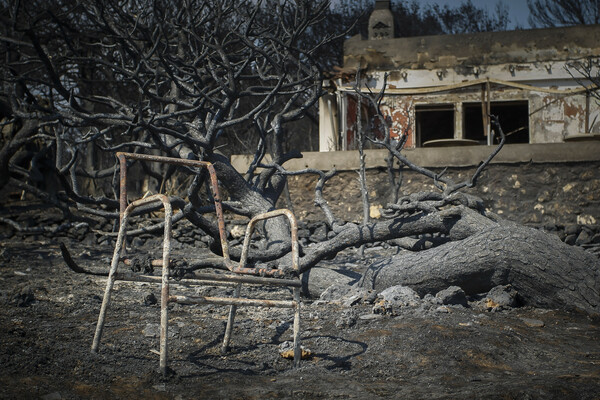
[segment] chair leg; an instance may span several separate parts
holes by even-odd
[[[300,367],[301,356],[302,358],[300,339],[300,288],[294,287],[293,291],[293,295],[295,304],[295,310],[293,332],[294,360],[294,368]]]
[[[115,280],[116,280],[115,275],[124,245],[126,218],[125,218],[121,225],[118,235],[117,241],[113,255],[104,294],[93,341],[91,349],[91,353],[97,353],[103,330],[105,318],[110,301],[111,293]]]
[[[221,351],[222,355],[223,354],[227,353],[229,347],[229,343],[233,327],[235,316],[237,309],[237,305],[230,305],[230,309],[229,313]],[[240,298],[241,288],[241,283],[237,285],[234,294],[235,298]]]
[[[169,300],[168,266],[163,269],[161,295],[161,322],[160,333],[160,359],[159,363],[160,367],[160,372],[163,376],[167,375],[168,342],[168,306]]]

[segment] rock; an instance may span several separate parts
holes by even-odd
[[[510,308],[514,307],[518,305],[518,292],[510,285],[500,285],[495,287],[490,290],[486,297],[486,307],[488,310],[495,309]]]
[[[555,232],[558,231],[558,226],[555,224],[545,224],[544,226],[544,230],[551,232]]]
[[[540,328],[545,326],[544,322],[540,320],[528,318],[521,318],[521,319],[525,324],[526,325],[530,327],[536,327]]]
[[[356,287],[352,287],[352,288],[342,299],[342,304],[346,307],[350,307],[361,302],[368,303],[372,303],[374,299],[370,301],[372,293],[368,291],[363,288]]]
[[[335,324],[338,329],[344,329],[349,328],[355,325],[357,320],[357,317],[355,312],[351,309],[347,310],[344,310],[339,316],[336,320]]]
[[[205,243],[208,244],[212,241],[212,237],[208,235],[203,235],[200,240]]]
[[[360,302],[362,299],[361,295],[357,294],[345,298],[342,304],[346,307],[350,307],[356,304],[360,303]]]
[[[419,240],[415,238],[407,237],[402,237],[404,238],[395,239],[388,241],[392,244],[399,247],[404,248],[402,249],[414,250],[416,249],[419,242]]]
[[[302,291],[304,296],[311,298],[319,298],[323,292],[331,286],[336,284],[349,286],[360,278],[360,274],[347,271],[334,270],[329,268],[313,267],[302,275]]]
[[[196,240],[191,237],[185,236],[181,236],[177,238],[177,241],[181,243],[190,244],[194,243],[195,241]]]
[[[157,324],[147,324],[143,330],[142,329],[142,334],[146,337],[159,337],[160,335],[160,326]]]
[[[168,391],[165,383],[160,383],[162,384],[153,385],[152,388],[157,391],[162,392]]]
[[[574,234],[569,234],[565,237],[564,241],[566,244],[571,245],[575,245],[577,238],[578,235]]]
[[[377,297],[377,293],[375,291],[367,290],[364,297],[363,298],[363,302],[369,304],[373,304],[375,301]]]
[[[97,237],[97,243],[100,244],[105,244],[112,247],[111,240],[109,236],[105,235],[101,235]]]
[[[246,230],[245,226],[239,225],[235,225],[231,228],[230,233],[230,235],[234,238],[240,238],[245,236],[245,232]]]
[[[158,301],[154,293],[150,292],[145,294],[144,293],[143,304],[146,306],[157,304]]]
[[[577,216],[577,223],[581,225],[595,225],[597,222],[597,220],[591,215],[582,214]]]
[[[458,305],[467,306],[468,303],[465,292],[458,286],[452,286],[448,288],[437,293],[435,296],[441,300],[443,305]]]
[[[371,292],[363,288],[337,283],[339,284],[334,284],[327,288],[321,295],[317,301],[322,304],[323,303],[331,302],[340,304],[346,307],[351,307],[356,304],[363,302],[368,303],[370,298]]]
[[[579,226],[575,224],[566,225],[564,231],[566,235],[578,235],[580,231],[580,226]]]
[[[389,302],[384,300],[380,300],[375,303],[372,309],[373,314],[383,315],[385,314],[392,315],[394,314],[394,310],[390,303]]]
[[[341,283],[335,283],[324,290],[319,297],[319,300],[328,301],[339,301],[351,290],[351,286],[347,284]]]
[[[19,307],[24,307],[28,306],[35,301],[35,297],[33,292],[31,288],[27,286],[20,290],[20,292],[13,297],[13,302]]]
[[[405,286],[397,285],[399,286],[393,286],[384,290],[378,294],[378,297],[383,299],[385,301],[389,302],[392,307],[417,306],[421,300],[417,292],[410,288]]]
[[[377,314],[373,313],[374,314],[364,314],[359,316],[358,319],[365,321],[380,319],[382,317],[381,314]]]
[[[556,233],[558,238],[559,238],[561,242],[565,242],[567,236],[564,231],[565,230],[559,229]]]
[[[546,190],[544,190],[538,195],[537,200],[538,202],[543,203],[552,200],[552,194],[550,191]]]
[[[590,235],[586,229],[582,229],[575,241],[575,244],[578,245],[587,244],[591,243],[592,239],[592,235]]]
[[[88,232],[82,240],[81,242],[87,246],[89,246],[90,248],[94,248],[92,247],[95,246],[98,241],[94,232]]]
[[[424,304],[425,303],[433,306],[438,305],[442,305],[442,300],[429,293],[425,295],[422,300]]]
[[[78,240],[83,240],[88,232],[89,230],[88,225],[86,224],[77,224],[69,230],[69,235],[74,238]]]
[[[297,233],[299,239],[308,238],[310,237],[310,232],[309,230],[305,228],[300,228],[302,229],[298,229]]]
[[[381,218],[381,212],[382,206],[380,205],[370,205],[369,214],[370,218],[374,219],[378,219]]]

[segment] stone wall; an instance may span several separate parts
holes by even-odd
[[[600,162],[494,164],[489,166],[482,174],[476,187],[467,192],[482,198],[487,209],[509,220],[554,231],[565,241],[584,240],[586,236],[600,240],[597,234],[600,230]],[[324,191],[324,196],[337,216],[346,220],[360,221],[362,214],[362,207],[359,190],[358,174],[353,171],[343,171],[329,181]],[[323,219],[322,213],[313,205],[314,187],[317,180],[314,176],[290,177],[289,183],[290,195],[294,211],[300,220],[314,221]],[[391,193],[386,170],[382,168],[368,170],[368,184],[371,203],[375,208],[385,206],[389,201]],[[435,190],[431,181],[423,176],[411,171],[403,171],[401,194],[408,194],[425,190]],[[475,167],[467,168],[451,168],[445,173],[457,181],[467,179],[475,171]],[[281,206],[287,206],[283,200]]]

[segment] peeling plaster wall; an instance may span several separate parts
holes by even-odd
[[[529,123],[530,143],[560,143],[569,137],[586,133],[586,125],[590,134],[600,134],[600,122],[596,121],[600,115],[600,108],[597,101],[589,98],[587,106],[585,93],[579,93],[567,95],[535,92],[526,90],[495,85],[491,85],[490,102],[528,101],[530,122]],[[415,131],[415,107],[426,105],[440,105],[445,104],[454,105],[456,110],[454,138],[460,138],[464,136],[463,127],[463,103],[476,104],[482,102],[482,93],[480,85],[449,92],[418,95],[389,94],[385,96],[382,102],[382,112],[389,117],[391,128],[392,137],[406,133],[410,134],[406,148],[415,147],[417,141],[414,137]],[[357,103],[353,101],[346,101],[347,107],[344,129],[346,139],[351,141],[352,134],[351,130],[356,118],[356,111],[352,109]],[[354,96],[352,92],[346,92],[346,95]]]
[[[586,98],[585,94],[570,96],[561,96],[535,93],[530,95],[531,133],[531,143],[554,143],[563,142],[565,138],[586,133],[586,120],[589,127],[589,133],[600,133],[600,128],[597,124],[593,124],[594,119],[600,110],[596,101],[590,98],[589,109],[589,117],[586,108]]]

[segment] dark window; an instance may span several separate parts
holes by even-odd
[[[422,147],[425,143],[433,140],[446,139],[450,139],[454,138],[454,105],[423,105],[423,106],[415,106],[417,139],[417,146]]]
[[[529,118],[528,105],[527,101],[516,101],[512,102],[491,102],[490,107],[490,114],[498,117],[501,126],[506,136],[506,143],[529,143]],[[484,133],[482,109],[481,103],[463,104],[464,125],[463,125],[465,139],[477,140],[480,144],[487,144],[487,138]],[[498,135],[494,134],[494,144],[499,141]],[[492,124],[492,131],[494,129]]]

